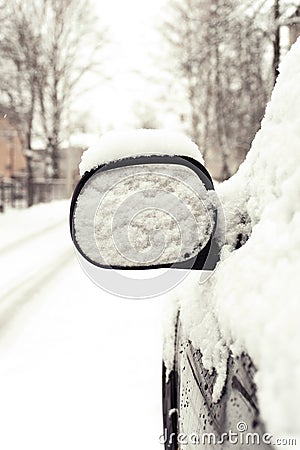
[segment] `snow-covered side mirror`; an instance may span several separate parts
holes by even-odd
[[[210,270],[215,267],[218,257],[218,251],[214,238],[217,213],[213,184],[210,175],[201,163],[188,156],[149,155],[123,158],[101,165],[85,173],[76,188],[73,195],[70,214],[70,226],[72,239],[79,254],[91,264],[102,268],[121,269],[144,269],[163,268],[204,269]]]

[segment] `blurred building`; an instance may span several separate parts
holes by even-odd
[[[298,7],[295,11],[290,17],[288,21],[289,33],[289,45],[292,46],[297,40],[300,35],[300,6],[298,6]]]
[[[26,161],[20,140],[18,136],[17,130],[12,120],[5,115],[0,118],[0,176],[7,178],[27,175],[27,168]],[[72,185],[76,184],[79,179],[79,165],[83,151],[91,145],[95,139],[94,135],[78,134],[72,136],[68,142],[64,142],[60,151],[59,166],[59,178],[67,180],[72,183]],[[47,174],[45,169],[46,165],[45,162],[49,157],[46,150],[38,140],[33,140],[33,148],[31,152],[31,156],[34,178],[41,180],[47,178]]]
[[[58,164],[59,180],[64,183],[67,198],[71,195],[80,177],[79,172],[79,165],[83,151],[86,147],[77,146],[71,145],[67,146],[64,144],[63,148],[60,149]],[[45,148],[36,148],[32,150],[33,175],[35,181],[40,183],[44,182],[50,178],[49,173],[50,172],[49,167],[49,156]],[[46,163],[47,159],[48,163]]]
[[[98,140],[98,136],[93,134],[81,132],[76,132],[71,135],[68,141],[63,144],[61,151],[61,155],[59,159],[59,172],[60,176],[66,180],[68,196],[72,194],[73,190],[80,178],[79,170],[79,166],[83,152],[88,148],[95,145]]]
[[[5,205],[16,207],[28,205],[29,191],[30,188],[33,203],[43,202],[61,198],[66,198],[70,197],[80,177],[79,172],[79,165],[83,151],[95,142],[95,136],[82,133],[71,136],[69,140],[63,143],[60,151],[59,164],[59,179],[52,179],[51,174],[51,159],[47,151],[43,146],[43,142],[33,138],[33,149],[27,152],[30,159],[32,170],[32,178],[28,177],[27,161],[24,155],[24,149],[18,135],[16,124],[10,114],[1,107],[0,130],[0,212],[4,210]]]
[[[14,122],[8,115],[4,114],[0,119],[0,177],[9,178],[18,175],[26,175],[26,162],[25,158],[23,154],[22,147]]]

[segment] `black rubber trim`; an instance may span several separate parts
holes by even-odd
[[[173,369],[170,373],[167,382],[166,379],[166,367],[163,361],[162,374],[163,379],[162,382],[162,390],[163,412],[164,440],[164,444],[165,450],[178,450],[178,400],[177,396],[179,379],[177,371]]]
[[[179,314],[178,310],[174,332],[174,357],[172,369],[167,380],[166,374],[167,370],[164,361],[162,367],[162,405],[163,415],[164,437],[165,438],[164,445],[165,450],[178,450],[178,441],[179,425],[178,421],[179,417],[179,379],[177,359],[178,357],[178,338]],[[170,409],[172,413],[170,416]]]

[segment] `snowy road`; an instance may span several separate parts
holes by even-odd
[[[133,301],[116,298],[102,291],[90,282],[77,263],[69,237],[66,213],[68,209],[68,202],[59,202],[25,211],[9,212],[0,217],[1,238],[0,243],[0,262],[2,275],[0,282],[0,448],[7,450],[64,450],[137,449],[150,450],[161,449],[158,439],[162,432],[161,415],[161,335],[160,326],[161,300]]]

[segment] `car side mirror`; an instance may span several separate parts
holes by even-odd
[[[157,268],[194,269],[213,268],[216,263],[215,259],[208,258],[213,242],[217,211],[214,203],[213,184],[209,173],[198,161],[186,156],[152,155],[120,159],[100,166],[85,174],[75,189],[71,204],[70,225],[72,239],[78,252],[93,265],[108,269],[150,269]]]
[[[78,259],[84,271],[99,287],[120,297],[141,298],[154,297],[172,289],[194,270],[201,270],[199,281],[204,282],[211,274],[219,259],[220,237],[221,210],[209,173],[201,163],[201,155],[197,146],[183,135],[162,130],[135,130],[127,132],[111,132],[101,137],[99,144],[84,153],[80,166],[82,177],[74,191],[70,213],[70,230]]]

